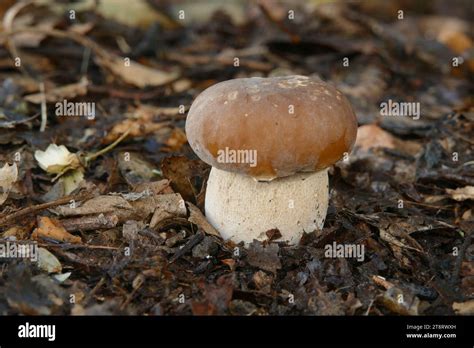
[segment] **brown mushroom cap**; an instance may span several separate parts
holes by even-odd
[[[249,175],[260,180],[271,180],[277,177],[289,176],[298,172],[308,172],[321,170],[333,164],[343,157],[344,152],[349,152],[355,142],[357,130],[357,120],[348,100],[334,87],[322,81],[302,76],[287,76],[267,78],[248,78],[234,79],[216,84],[203,91],[194,101],[187,116],[186,127],[187,138],[193,150],[203,161],[219,169]],[[257,159],[256,163],[232,163],[218,160],[223,151],[233,151],[245,150],[256,151]]]

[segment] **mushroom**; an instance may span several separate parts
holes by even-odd
[[[197,97],[189,110],[186,122],[186,134],[192,149],[202,160],[212,166],[208,181],[205,202],[205,211],[207,219],[220,233],[225,240],[230,239],[237,243],[242,241],[247,245],[255,239],[262,240],[267,239],[266,232],[273,229],[279,229],[281,236],[279,240],[294,244],[298,243],[304,233],[321,229],[324,225],[328,204],[328,179],[327,168],[342,158],[354,146],[357,130],[357,119],[347,99],[334,87],[320,80],[303,76],[287,76],[267,78],[241,78],[218,83],[208,88]]]

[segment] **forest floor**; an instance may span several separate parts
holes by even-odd
[[[0,314],[78,315],[83,314],[180,315],[226,314],[233,315],[423,315],[474,314],[474,112],[472,95],[473,51],[470,1],[448,6],[448,1],[416,2],[399,1],[354,3],[313,1],[281,3],[269,1],[227,2],[219,12],[200,11],[188,4],[129,2],[130,8],[74,8],[60,3],[42,6],[4,0],[0,6],[3,23],[0,42],[0,245],[36,246],[38,261],[6,257],[0,258]],[[228,79],[253,76],[275,76],[292,74],[316,76],[337,86],[351,101],[360,125],[356,146],[348,159],[330,169],[330,202],[324,230],[308,233],[297,247],[275,241],[277,234],[269,230],[267,241],[252,243],[248,248],[223,241],[204,218],[203,205],[209,166],[198,159],[188,145],[184,131],[187,110],[196,96],[205,88]],[[332,243],[364,246],[363,258],[328,257],[325,249]],[[380,110],[387,101],[414,103],[411,115],[387,116]]]

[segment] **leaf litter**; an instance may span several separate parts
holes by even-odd
[[[236,315],[473,315],[474,277],[472,258],[474,162],[472,86],[467,77],[473,72],[472,39],[468,16],[454,18],[439,0],[426,5],[429,15],[414,6],[404,4],[412,15],[402,21],[381,5],[372,2],[291,4],[302,15],[294,23],[287,19],[288,5],[249,4],[242,7],[222,4],[222,10],[183,25],[172,16],[173,6],[155,6],[138,0],[127,18],[119,15],[122,11],[102,1],[99,7],[77,7],[77,21],[65,20],[63,5],[30,6],[9,11],[7,32],[2,32],[0,51],[0,240],[37,242],[40,250],[40,263],[3,259],[0,286],[0,314],[81,315],[88,314],[197,315],[225,314]],[[309,231],[299,245],[290,247],[278,241],[279,230],[268,231],[266,242],[254,241],[248,248],[223,240],[202,213],[209,167],[197,159],[186,142],[184,127],[187,109],[198,93],[210,85],[230,78],[302,73],[332,81],[352,101],[361,127],[354,152],[330,170],[331,199],[324,230]],[[382,117],[379,104],[390,99],[421,102],[421,118]],[[54,115],[55,104],[64,100],[95,103],[95,118]],[[364,259],[326,257],[325,247],[333,243],[364,245]],[[16,52],[22,57],[22,75],[8,56]],[[463,58],[458,66],[450,65],[453,56]],[[44,115],[48,122],[44,132],[39,131]],[[240,56],[240,67],[234,66],[234,56]],[[75,305],[66,300],[73,293],[76,297]],[[350,69],[340,63],[348,56]],[[46,116],[40,109],[46,101]]]

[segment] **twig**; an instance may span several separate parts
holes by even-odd
[[[88,68],[91,52],[91,51],[90,47],[85,47],[83,55],[83,59],[81,65],[81,75],[84,76],[86,75]]]
[[[38,246],[55,248],[59,247],[66,250],[75,249],[90,249],[111,250],[118,250],[121,248],[116,247],[100,245],[75,244],[63,243],[59,244],[43,243],[38,243]]]
[[[76,218],[70,218],[61,220],[62,225],[68,232],[92,230],[107,228],[112,228],[116,226],[119,222],[119,218],[113,212],[108,214],[102,214],[90,216],[83,216]]]
[[[424,203],[421,203],[413,201],[404,201],[404,203],[420,206],[421,206],[433,209],[444,210],[450,210],[450,206],[440,206],[432,205]]]
[[[46,128],[47,122],[47,112],[46,99],[44,82],[40,82],[39,85],[39,89],[41,97],[41,121],[40,132],[44,132]]]
[[[17,125],[23,124],[33,120],[37,118],[40,114],[41,113],[38,113],[28,118],[23,119],[18,121],[12,121],[0,122],[0,128],[11,128],[16,126]]]
[[[106,153],[111,150],[127,137],[131,130],[132,129],[128,129],[125,133],[120,136],[119,138],[109,145],[102,149],[97,152],[86,155],[84,159],[84,160],[86,167],[88,163],[98,157]]]
[[[25,208],[6,216],[2,217],[0,220],[0,226],[3,226],[11,221],[21,217],[27,215],[43,210],[70,202],[73,199],[77,201],[80,201],[88,199],[93,195],[89,193],[84,193],[86,194],[80,195],[66,196],[54,201],[36,205]]]
[[[15,18],[21,10],[33,3],[33,0],[28,0],[24,1],[20,1],[15,4],[8,9],[5,14],[2,21],[3,27],[4,32],[11,32],[13,29],[13,22]],[[16,46],[13,39],[9,35],[5,39],[5,46],[13,59],[19,58],[20,56]],[[22,72],[26,75],[30,75],[26,69],[20,63],[19,67]]]
[[[53,37],[58,38],[64,38],[72,40],[76,42],[85,47],[89,48],[98,56],[104,59],[113,57],[114,56],[92,40],[77,33],[53,29],[27,28],[20,28],[7,31],[0,34],[0,38],[6,38],[7,40],[12,36],[21,33],[32,33],[42,34]]]
[[[188,252],[196,245],[203,240],[204,236],[203,232],[198,231],[194,236],[189,239],[189,241],[172,256],[169,262],[172,263],[174,262]]]

